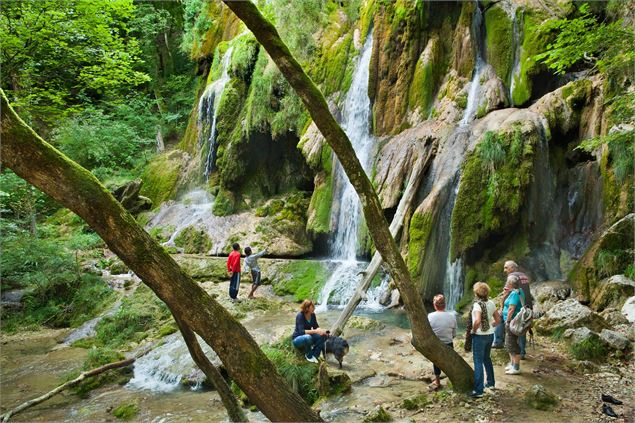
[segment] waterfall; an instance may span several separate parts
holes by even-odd
[[[225,87],[230,78],[228,72],[232,54],[233,47],[229,47],[225,53],[222,60],[222,70],[221,77],[207,86],[199,101],[198,110],[199,148],[203,148],[207,145],[208,149],[205,160],[204,177],[207,182],[212,171],[213,171],[216,157],[216,128],[218,107]]]
[[[463,293],[463,284],[464,286],[463,275],[462,260],[459,256],[455,261],[451,262],[451,247],[452,243],[451,230],[451,220],[454,207],[460,184],[460,170],[453,179],[449,199],[443,211],[443,218],[440,224],[446,226],[444,232],[448,234],[447,243],[447,252],[446,265],[443,286],[443,292],[446,299],[446,306],[447,310],[453,310],[460,300]]]
[[[512,11],[513,17],[513,44],[512,48],[514,53],[513,66],[512,72],[510,80],[509,97],[512,106],[515,106],[513,99],[513,92],[516,84],[515,79],[519,77],[520,69],[520,58],[522,45],[523,33],[524,9],[520,9],[520,12],[517,11],[517,7],[515,4]]]
[[[345,303],[352,295],[355,289],[359,278],[358,274],[365,268],[367,263],[356,261],[359,229],[362,219],[361,205],[357,194],[347,177],[341,165],[338,160],[335,167],[336,189],[334,195],[337,205],[333,211],[332,218],[335,222],[335,232],[330,244],[330,254],[339,264],[325,285],[318,299],[320,311],[326,310],[329,299],[338,304]],[[371,57],[373,37],[370,32],[362,49],[353,76],[351,86],[346,96],[342,112],[343,119],[341,123],[350,140],[362,166],[367,173],[372,163],[372,154],[375,144],[374,138],[370,133],[371,106],[368,93],[369,66]]]
[[[468,93],[467,104],[463,117],[461,121],[461,125],[467,125],[475,117],[480,98],[481,73],[485,68],[486,61],[485,58],[485,32],[483,16],[477,0],[474,2],[476,4],[471,27],[471,33],[476,45],[476,61],[472,79],[470,83],[470,88]]]

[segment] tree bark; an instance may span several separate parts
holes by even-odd
[[[277,65],[279,69],[302,100],[313,120],[337,156],[349,179],[359,196],[369,232],[377,249],[383,258],[402,296],[411,324],[413,346],[445,372],[458,391],[469,391],[473,385],[473,371],[460,355],[439,341],[432,330],[428,320],[423,301],[412,281],[406,265],[391,234],[378,198],[371,183],[363,169],[347,136],[330,112],[323,95],[292,55],[273,25],[265,19],[254,4],[250,1],[240,1],[222,0],[246,25]]]
[[[190,353],[197,366],[201,369],[218,392],[222,402],[226,409],[231,422],[249,422],[243,411],[237,399],[231,390],[230,386],[223,377],[220,372],[209,360],[201,348],[194,332],[178,318],[174,317]]]
[[[0,163],[10,168],[18,175],[82,217],[100,236],[114,253],[151,288],[154,292],[170,309],[173,315],[198,334],[212,347],[224,364],[229,374],[255,405],[272,421],[321,421],[318,415],[285,382],[245,328],[185,273],[162,247],[155,241],[138,225],[132,215],[128,213],[90,172],[73,162],[52,146],[43,140],[15,114],[4,93],[0,90],[2,96],[0,131]]]
[[[9,411],[2,415],[0,421],[4,423],[9,421],[10,417],[29,408],[45,401],[66,389],[78,384],[86,378],[98,375],[106,371],[117,368],[125,367],[130,365],[135,362],[136,357],[111,363],[105,365],[82,373],[76,378],[61,385],[41,396],[28,401]]]
[[[396,238],[403,224],[404,220],[417,191],[424,172],[432,155],[433,149],[430,147],[426,153],[421,155],[417,161],[409,178],[406,189],[399,203],[389,229],[393,237]],[[364,272],[362,279],[359,283],[356,290],[336,321],[329,331],[335,336],[339,336],[369,287],[373,279],[379,270],[382,262],[381,254],[376,252],[373,256],[371,261]]]

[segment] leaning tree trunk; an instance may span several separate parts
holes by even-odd
[[[467,392],[473,386],[473,371],[460,355],[444,344],[435,335],[430,326],[422,299],[414,285],[404,261],[390,232],[378,198],[371,183],[359,162],[350,141],[331,113],[322,94],[295,59],[280,37],[274,26],[264,18],[252,1],[239,1],[223,0],[226,5],[242,20],[275,62],[282,73],[300,97],[315,123],[337,156],[351,183],[358,194],[362,205],[368,229],[375,246],[383,258],[402,296],[411,324],[413,346],[446,373],[456,389]]]
[[[18,175],[82,217],[100,236],[114,253],[122,259],[126,265],[140,277],[170,309],[173,315],[198,334],[212,347],[224,364],[229,374],[251,400],[271,421],[321,421],[320,417],[284,381],[245,328],[185,273],[165,250],[140,227],[135,220],[92,174],[69,159],[52,146],[40,138],[15,112],[9,104],[4,92],[0,90],[1,95],[0,150],[0,165],[9,167]]]
[[[191,355],[196,364],[204,373],[215,388],[219,395],[223,404],[227,411],[231,422],[249,422],[241,407],[238,400],[231,390],[229,385],[220,372],[209,360],[200,346],[196,336],[193,331],[178,318],[174,317]]]

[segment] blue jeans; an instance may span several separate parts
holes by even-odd
[[[518,342],[521,356],[525,356],[526,350],[526,335],[523,335],[518,337]]]
[[[233,273],[230,280],[229,291],[229,295],[231,299],[236,299],[238,295],[240,280],[240,272],[233,272]]]
[[[294,347],[300,350],[308,356],[318,358],[322,352],[324,348],[326,337],[316,334],[307,334],[296,337],[292,342]]]
[[[504,321],[501,321],[495,328],[493,344],[494,346],[498,346],[500,347],[504,346],[505,334],[505,325]]]
[[[485,372],[487,376],[487,387],[495,387],[494,370],[490,355],[494,334],[489,335],[474,335],[472,347],[474,366],[474,391],[478,394],[482,395],[484,390],[484,375],[483,368],[485,368]]]

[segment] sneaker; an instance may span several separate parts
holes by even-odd
[[[482,398],[483,396],[483,394],[480,394],[474,391],[472,391],[468,396],[472,398]]]
[[[490,391],[495,391],[496,389],[494,385],[486,385],[485,384],[484,389]]]
[[[517,375],[521,373],[520,370],[512,367],[512,368],[509,369],[505,371],[505,374],[512,375]]]
[[[505,369],[506,371],[512,369],[513,367],[512,363],[508,363],[505,367]]]
[[[310,362],[315,363],[317,364],[318,362],[317,358],[313,357],[314,356],[305,355],[306,360]]]

